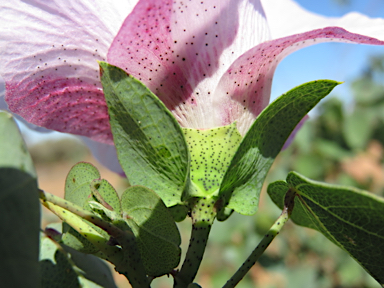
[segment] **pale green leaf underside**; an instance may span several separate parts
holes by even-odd
[[[177,266],[180,260],[180,246],[181,240],[179,232],[175,223],[170,213],[158,195],[148,188],[141,186],[133,186],[124,191],[121,200],[121,204],[123,213],[123,217],[132,230],[134,232],[144,265],[148,275],[154,276],[158,276],[169,273]]]
[[[87,210],[92,211],[87,203],[91,200],[90,196],[92,192],[90,186],[93,180],[100,179],[100,174],[97,168],[90,163],[80,162],[72,167],[67,176],[65,186],[65,199]],[[63,223],[63,230],[64,234],[62,239],[63,243],[79,251],[86,253],[94,253],[98,251],[98,249],[80,234],[66,223]],[[102,230],[89,222],[79,218],[79,221],[82,221],[103,235],[107,234]]]
[[[66,178],[65,187],[65,199],[86,209],[90,209],[84,205],[92,191],[90,185],[94,179],[100,179],[100,174],[97,168],[91,164],[84,162],[80,162],[73,166],[68,174]]]
[[[300,121],[320,100],[330,93],[339,82],[328,80],[319,80],[300,85],[284,94],[267,107],[258,117],[247,133],[240,145],[225,175],[221,185],[219,195],[228,203],[227,207],[232,209],[241,214],[248,215],[254,214],[257,210],[260,192],[266,176],[275,158],[282,148],[289,136]]]
[[[334,243],[346,251],[380,283],[384,285],[384,199],[367,192],[353,188],[325,184],[320,182],[316,182],[308,179],[292,171],[287,178],[287,182],[279,181],[272,183],[268,188],[268,193],[277,206],[282,208],[283,198],[287,190],[291,187],[296,190],[298,195],[295,200],[295,206],[291,218],[297,224],[318,230]]]
[[[91,189],[95,199],[109,210],[113,211],[116,215],[120,215],[121,213],[121,206],[119,197],[115,189],[107,180],[103,179],[96,179],[92,181],[91,185]],[[97,194],[100,196],[95,196]]]
[[[12,115],[4,111],[0,111],[0,133],[1,137],[0,146],[0,167],[12,167],[19,170],[29,174],[31,177],[36,178],[37,176],[31,157],[20,133],[17,125]]]
[[[146,87],[139,81],[128,75],[122,70],[106,63],[100,62],[102,74],[101,79],[110,117],[110,122],[119,160],[129,180],[132,185],[143,185],[155,191],[163,200],[168,207],[181,203],[181,197],[184,191],[188,174],[189,160],[187,146],[181,128],[173,116],[159,99]]]

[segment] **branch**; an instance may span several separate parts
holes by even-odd
[[[211,227],[216,216],[215,208],[214,207],[215,201],[211,198],[205,198],[196,199],[195,204],[192,210],[192,229],[190,243],[181,269],[175,277],[174,288],[187,288],[190,283],[192,283],[199,269],[205,250]]]
[[[253,265],[257,262],[259,258],[264,252],[272,241],[277,236],[284,225],[288,220],[291,214],[292,210],[294,206],[294,198],[296,193],[293,189],[289,189],[285,197],[285,201],[284,208],[281,214],[265,235],[258,245],[247,259],[231,278],[227,282],[222,288],[231,288],[236,286],[243,278],[249,271]]]

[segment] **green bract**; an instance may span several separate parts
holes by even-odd
[[[120,163],[131,184],[136,185],[143,185],[155,191],[162,199],[168,208],[181,203],[182,195],[186,188],[189,171],[189,154],[182,130],[176,120],[161,101],[145,86],[139,81],[128,75],[123,70],[100,61],[101,79],[110,117],[110,123]]]
[[[219,194],[225,203],[224,207],[230,208],[241,214],[248,215],[254,214],[257,210],[260,192],[266,176],[275,158],[278,154],[294,129],[305,115],[323,98],[330,93],[339,82],[328,80],[319,80],[300,85],[284,94],[267,107],[257,118],[240,144],[225,175],[220,188]],[[218,220],[224,220],[228,216],[228,212],[222,214],[218,213]]]
[[[190,176],[192,184],[187,197],[202,197],[212,195],[218,195],[221,182],[233,156],[237,149],[242,138],[236,127],[236,122],[227,126],[203,130],[183,128],[183,129],[191,157]]]

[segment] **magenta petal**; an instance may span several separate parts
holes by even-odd
[[[2,61],[0,68],[0,74],[5,81],[6,94],[5,99],[11,111],[18,114],[31,123],[51,129],[86,136],[98,141],[106,143],[113,143],[109,125],[107,109],[99,78],[99,72],[97,60],[106,60],[106,53],[124,18],[130,11],[130,7],[117,0],[114,5],[100,1],[85,0],[47,1],[40,0],[20,1],[5,0],[1,2],[0,25],[0,57]]]
[[[181,125],[193,128],[207,128],[219,125],[215,120],[215,109],[212,105],[212,98],[213,92],[221,76],[235,59],[252,47],[268,39],[269,35],[265,18],[259,1],[234,0],[206,1],[194,1],[142,0],[127,18],[108,52],[108,61],[113,64],[123,69],[146,84],[165,104],[174,114]]]
[[[47,77],[42,81],[36,81],[37,79],[30,79],[16,83],[11,80],[7,82],[6,89],[6,100],[11,111],[20,115],[28,121],[36,125],[59,131],[86,136],[101,142],[111,143],[112,137],[108,120],[107,108],[102,91],[98,85],[92,85],[92,83],[86,83],[82,77],[78,79],[74,78],[62,79],[62,75]],[[45,70],[42,74],[46,74]]]
[[[384,45],[384,42],[373,38],[351,33],[341,28],[335,27],[323,28],[266,42],[256,46],[245,53],[234,62],[221,79],[215,94],[216,105],[220,106],[222,112],[221,119],[222,126],[238,120],[238,128],[241,134],[245,133],[259,113],[265,108],[269,101],[273,74],[277,65],[284,57],[293,52],[302,48],[319,43],[328,42],[335,42],[358,43],[377,45]]]

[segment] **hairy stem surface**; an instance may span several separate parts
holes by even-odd
[[[278,234],[284,225],[288,220],[290,216],[293,206],[295,194],[295,191],[290,189],[287,193],[285,199],[285,205],[283,210],[281,214],[251,254],[242,265],[236,272],[227,282],[222,288],[231,288],[236,286],[243,278],[249,271],[253,265],[257,262],[259,258],[264,252],[269,245]]]
[[[205,197],[196,200],[195,204],[192,210],[192,231],[189,246],[182,267],[179,272],[175,277],[174,288],[187,288],[189,284],[193,282],[200,266],[205,250],[211,227],[216,215],[214,206],[215,202],[212,198]]]

